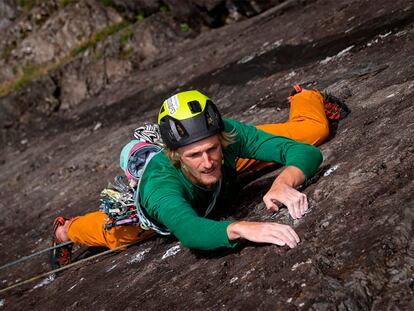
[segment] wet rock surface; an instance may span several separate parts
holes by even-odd
[[[48,246],[52,220],[58,213],[69,217],[97,210],[100,190],[120,171],[117,165],[119,152],[125,142],[131,138],[133,129],[145,121],[154,121],[161,100],[177,90],[196,88],[211,96],[226,116],[255,124],[286,121],[288,114],[286,99],[292,84],[301,83],[303,87],[327,90],[344,99],[353,112],[331,130],[331,138],[321,146],[324,161],[317,176],[303,190],[308,197],[312,209],[303,219],[292,221],[285,208],[274,214],[265,209],[261,199],[279,171],[273,171],[244,183],[240,192],[234,195],[228,214],[235,218],[256,219],[286,223],[294,227],[303,241],[296,249],[244,243],[236,250],[202,252],[185,249],[173,238],[156,237],[116,254],[105,256],[64,272],[54,279],[41,279],[0,294],[1,310],[47,310],[59,307],[64,310],[107,309],[188,309],[225,310],[229,309],[290,310],[411,310],[414,305],[414,246],[413,242],[414,138],[413,116],[414,74],[414,6],[408,1],[287,1],[254,17],[235,23],[188,37],[167,26],[153,46],[156,50],[136,48],[147,61],[127,65],[128,75],[101,87],[103,73],[94,73],[86,79],[86,72],[65,80],[60,77],[71,72],[78,75],[76,60],[14,93],[0,99],[2,151],[0,157],[0,233],[1,265]],[[0,272],[1,288],[49,270],[46,257],[41,257]],[[76,84],[89,79],[88,95],[70,103],[62,101],[59,94],[81,92],[83,87]],[[148,24],[174,25],[167,18],[152,17]],[[135,34],[145,35],[145,27]],[[101,62],[95,68],[105,71]]]

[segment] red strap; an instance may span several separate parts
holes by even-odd
[[[297,93],[300,93],[302,90],[301,86],[299,84],[295,84],[294,86],[293,84],[293,87]]]

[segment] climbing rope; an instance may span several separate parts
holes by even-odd
[[[92,256],[87,258],[85,258],[75,262],[59,268],[49,271],[31,278],[17,283],[7,287],[0,290],[0,293],[2,293],[17,287],[34,281],[47,276],[57,273],[81,264],[96,258],[122,249],[127,248],[140,242],[145,241],[143,240],[139,240],[141,241],[137,241],[112,249],[110,249],[101,253]]]
[[[39,251],[27,256],[21,258],[12,262],[6,264],[0,267],[0,271],[1,270],[27,260],[32,258],[38,255],[42,254],[51,250],[59,248],[64,246],[69,245],[73,243],[72,241],[67,241],[69,242],[65,242],[52,247],[47,248]]]
[[[139,140],[144,141],[161,146],[163,146],[163,144],[158,124],[149,123],[145,123],[143,126],[139,127],[134,130],[134,137]]]

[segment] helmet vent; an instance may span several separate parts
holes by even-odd
[[[176,123],[176,128],[179,135],[181,137],[187,136],[186,132],[184,128],[180,123]]]
[[[193,114],[201,112],[202,110],[200,103],[196,100],[188,102],[188,105],[190,110]]]
[[[160,112],[161,115],[165,110],[165,107],[163,106],[162,105]]]
[[[210,127],[214,124],[214,121],[208,112],[206,110],[206,116],[207,126]]]

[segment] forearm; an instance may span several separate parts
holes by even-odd
[[[305,176],[303,172],[298,168],[294,166],[288,166],[280,173],[274,181],[271,187],[272,188],[276,188],[283,184],[295,188],[302,184],[305,180]]]
[[[226,230],[232,221],[217,221],[200,217],[183,217],[177,225],[171,225],[169,228],[179,240],[183,246],[193,249],[207,250],[211,250],[223,247],[234,247],[236,243],[230,241],[227,237]]]

